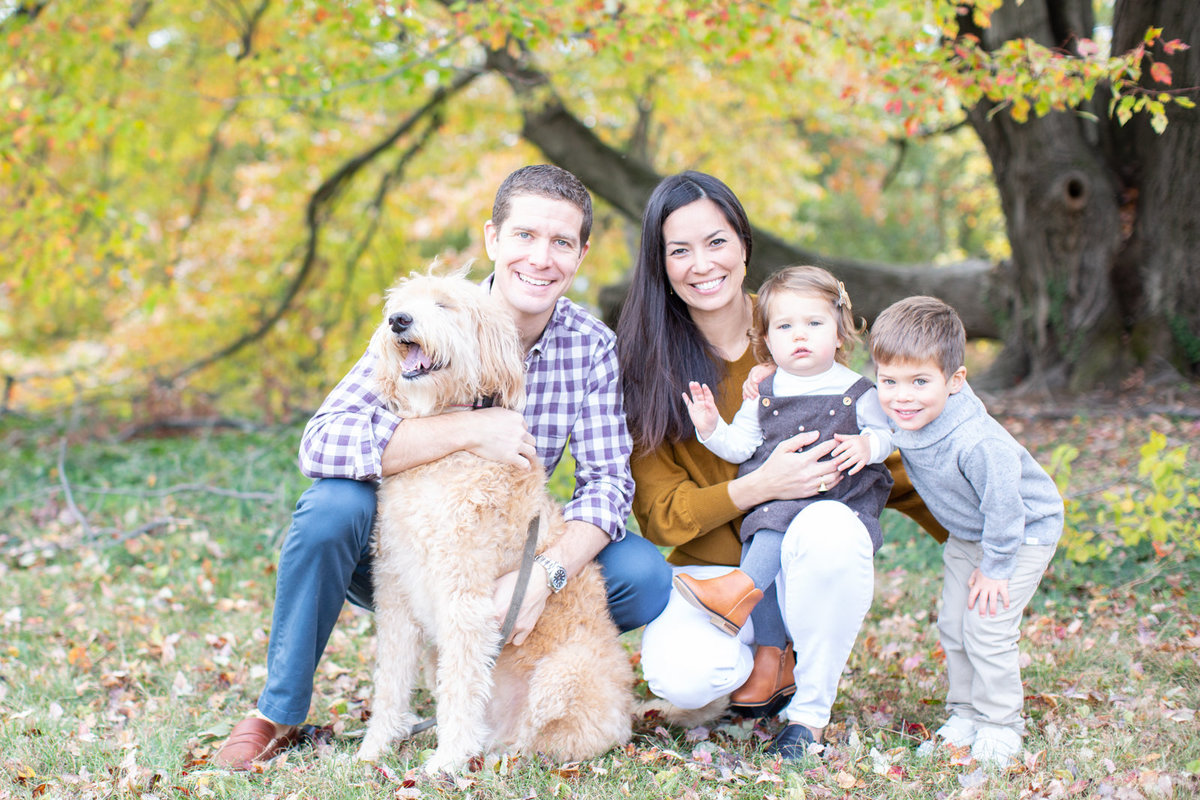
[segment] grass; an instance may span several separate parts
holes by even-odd
[[[1106,562],[1081,565],[1057,559],[1029,610],[1023,634],[1028,726],[1024,764],[1002,773],[980,771],[959,752],[927,749],[928,734],[942,721],[943,664],[934,623],[940,589],[940,549],[905,519],[889,514],[886,544],[877,557],[877,596],[843,679],[825,757],[783,767],[759,750],[779,724],[730,721],[685,732],[652,716],[638,720],[631,744],[584,764],[552,765],[534,757],[484,760],[454,781],[418,781],[413,770],[434,742],[431,734],[401,745],[378,767],[351,760],[369,703],[372,624],[370,615],[346,609],[319,668],[310,743],[247,777],[209,768],[205,760],[262,689],[278,545],[296,498],[307,483],[294,467],[299,427],[118,442],[79,439],[60,451],[58,433],[9,420],[0,431],[0,757],[0,797],[388,798],[449,795],[475,798],[592,797],[740,798],[881,797],[1190,797],[1200,790],[1200,744],[1194,712],[1200,703],[1200,574],[1194,558],[1124,548]],[[625,635],[632,656],[636,654],[637,633]]]

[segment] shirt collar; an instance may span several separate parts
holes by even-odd
[[[559,326],[563,321],[566,311],[565,297],[560,297],[556,302],[551,316],[548,321],[539,338],[530,349],[524,358],[527,364],[531,363],[535,356],[540,357],[548,345],[551,331]],[[490,294],[493,288],[495,273],[493,272],[481,281],[480,285]]]

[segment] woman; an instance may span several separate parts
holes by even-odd
[[[745,211],[733,192],[718,179],[700,172],[685,172],[661,181],[644,211],[641,247],[617,333],[629,425],[636,444],[631,467],[636,485],[633,509],[645,536],[658,545],[673,548],[668,560],[681,572],[703,580],[725,574],[740,562],[739,522],[746,511],[771,500],[810,497],[836,485],[841,475],[819,459],[832,452],[834,440],[814,444],[816,433],[801,433],[780,445],[759,468],[738,478],[736,466],[720,460],[697,441],[681,397],[691,380],[714,387],[719,412],[730,419],[741,402],[741,387],[755,363],[749,338],[754,302],[743,286],[753,241]],[[735,639],[713,627],[706,616],[673,591],[666,610],[643,633],[642,668],[652,692],[682,708],[699,708],[729,695],[739,710],[770,715],[785,701],[787,723],[769,749],[787,758],[802,758],[809,744],[820,741],[836,695],[837,684],[873,595],[873,549],[867,529],[838,503],[813,503],[785,533],[782,569],[775,589],[793,645],[763,644],[755,649],[753,624],[747,624]],[[896,462],[888,462],[897,480],[890,505],[911,514],[930,531],[938,530]],[[851,536],[822,536],[830,528],[855,530]]]

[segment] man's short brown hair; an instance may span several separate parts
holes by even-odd
[[[502,227],[510,212],[512,199],[517,196],[530,195],[569,202],[581,211],[583,218],[580,234],[580,247],[588,243],[593,222],[593,212],[591,196],[580,180],[570,172],[554,165],[542,164],[523,167],[510,174],[503,182],[496,193],[490,219],[497,229]]]

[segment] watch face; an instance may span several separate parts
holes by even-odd
[[[558,592],[564,587],[567,580],[567,574],[565,568],[561,565],[540,554],[534,558],[547,572],[548,586],[554,592]]]
[[[551,588],[556,592],[562,589],[565,585],[567,577],[565,569],[559,565],[551,574],[550,577]]]

